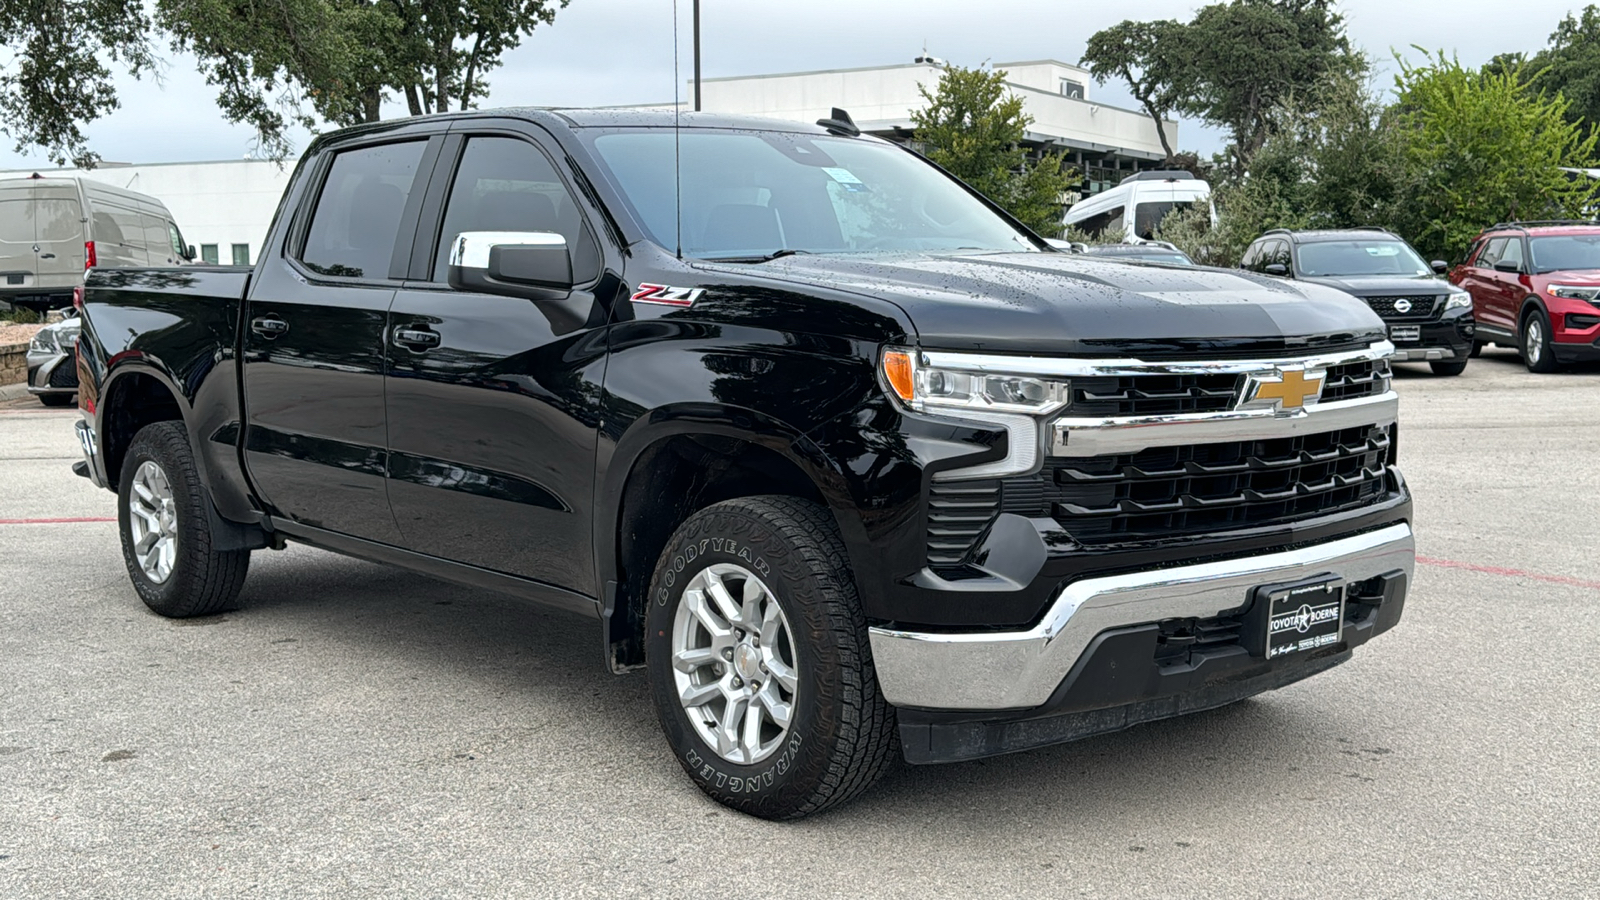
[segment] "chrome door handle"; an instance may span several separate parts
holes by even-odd
[[[275,316],[266,316],[254,319],[251,323],[251,330],[261,336],[268,339],[275,339],[289,330],[289,323]]]
[[[419,352],[438,346],[440,342],[440,335],[423,327],[401,327],[395,328],[393,341],[398,345]]]

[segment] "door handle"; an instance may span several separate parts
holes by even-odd
[[[402,326],[395,328],[393,340],[398,345],[417,352],[421,352],[439,345],[441,335],[428,329],[424,326]]]
[[[251,330],[262,337],[269,339],[275,339],[289,330],[289,323],[275,316],[266,316],[253,319],[251,323]]]
[[[40,255],[40,259],[56,259],[56,254],[52,252],[45,252]]]

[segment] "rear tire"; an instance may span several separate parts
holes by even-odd
[[[42,394],[37,396],[41,404],[47,407],[57,408],[71,406],[74,398],[73,394]]]
[[[248,574],[249,550],[212,551],[207,495],[202,486],[184,425],[169,420],[146,426],[135,435],[124,459],[118,485],[118,521],[125,564],[137,593],[149,608],[164,617],[185,618],[210,614],[232,607]]]
[[[778,820],[800,818],[851,799],[871,787],[898,758],[898,736],[893,708],[882,697],[873,666],[866,623],[842,542],[831,516],[817,504],[791,497],[765,495],[722,502],[692,515],[675,533],[658,560],[647,601],[645,650],[659,719],[675,756],[697,786],[717,802],[751,815]]]
[[[1547,317],[1542,310],[1535,308],[1524,318],[1521,345],[1522,356],[1529,371],[1544,374],[1553,373],[1559,370],[1560,366],[1555,357],[1551,342],[1550,325]]]
[[[1430,367],[1434,375],[1445,377],[1457,376],[1463,373],[1468,364],[1468,360],[1438,360],[1430,362]]]

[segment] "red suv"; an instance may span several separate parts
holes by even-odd
[[[1477,332],[1473,355],[1486,343],[1518,347],[1530,372],[1555,372],[1565,364],[1583,361],[1600,361],[1600,222],[1551,221],[1496,224],[1477,237],[1463,262],[1452,270],[1448,280],[1472,294]]]

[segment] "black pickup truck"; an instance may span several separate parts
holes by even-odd
[[[317,139],[298,166],[256,267],[93,271],[82,296],[80,473],[117,492],[123,555],[138,595],[162,616],[207,615],[235,602],[252,552],[294,541],[513,594],[591,618],[612,671],[647,670],[670,747],[695,783],[719,802],[762,817],[795,818],[857,796],[901,756],[915,764],[971,759],[1074,739],[1238,700],[1326,670],[1399,620],[1413,563],[1412,501],[1395,463],[1397,407],[1383,322],[1341,291],[1234,272],[1126,262],[1062,253],[917,154],[859,133],[843,113],[812,125],[657,112],[528,109],[459,114],[359,127]]]

